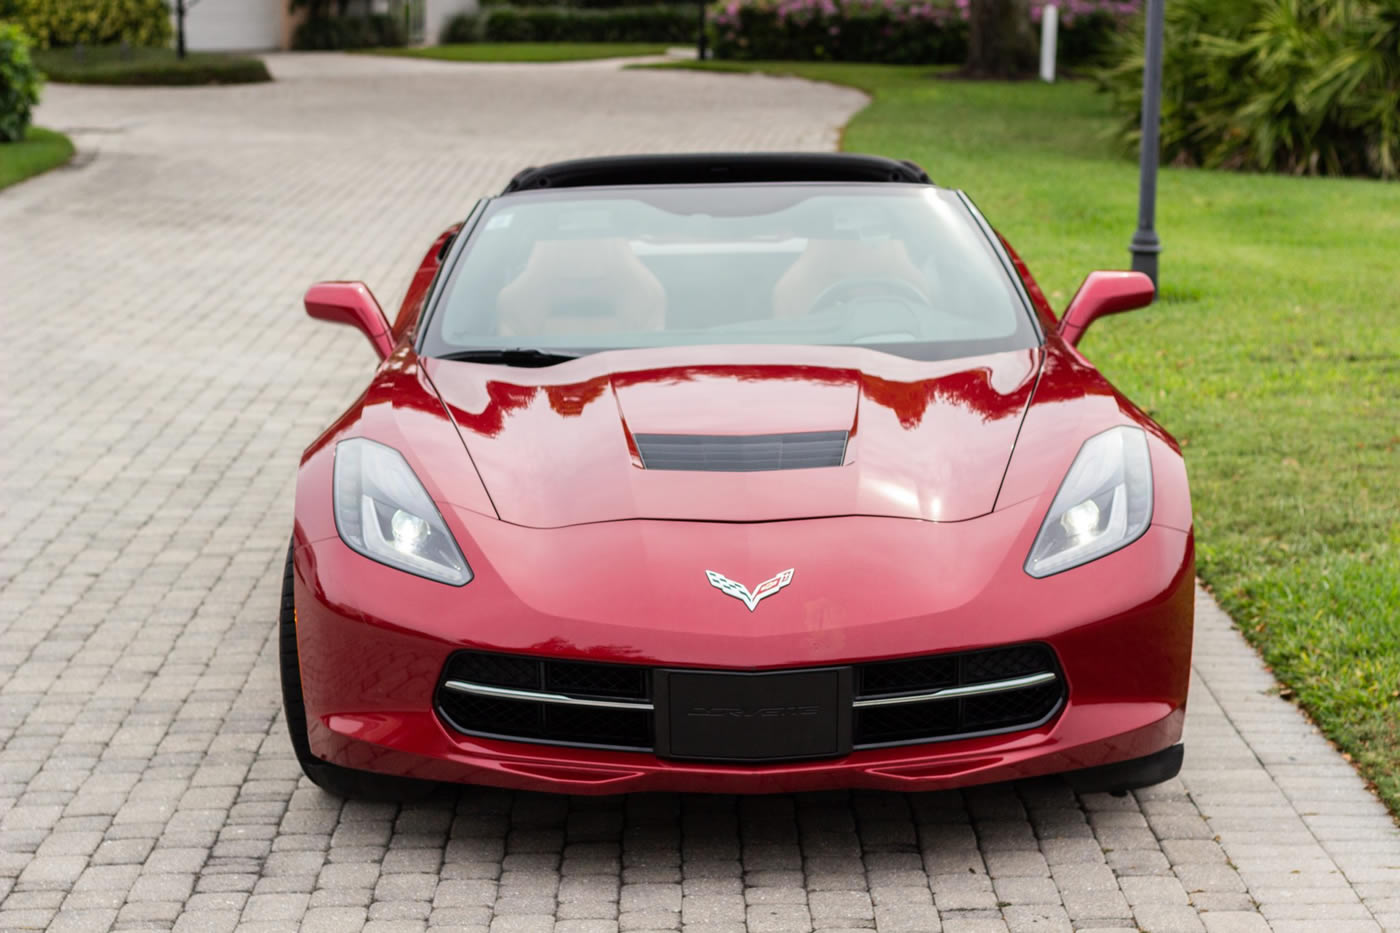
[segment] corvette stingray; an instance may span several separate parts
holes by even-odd
[[[1076,346],[1097,318],[1150,304],[1154,284],[1139,272],[1092,272],[1059,314],[1016,253],[963,192],[935,185],[918,165],[869,155],[710,154],[582,159],[523,170],[430,244],[391,323],[363,282],[318,283],[304,297],[311,317],[357,326],[379,359],[362,395],[304,451],[278,621],[282,681],[289,737],[305,774],[328,792],[394,798],[445,782],[580,794],[664,791],[759,793],[848,788],[922,791],[1061,773],[1077,789],[1121,791],[1166,780],[1180,769],[1193,628],[1193,515],[1183,460],[1175,440],[1105,379]]]

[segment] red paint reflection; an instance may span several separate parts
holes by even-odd
[[[577,417],[592,403],[603,397],[610,385],[613,391],[643,385],[672,385],[703,380],[731,379],[743,382],[783,381],[819,385],[858,385],[863,397],[894,412],[901,426],[907,429],[917,428],[933,403],[960,406],[987,421],[1016,416],[1023,410],[1034,382],[1035,367],[1026,367],[1026,376],[1008,392],[999,391],[993,384],[993,368],[984,365],[933,378],[906,382],[881,378],[854,369],[784,365],[697,365],[622,372],[561,385],[531,386],[492,380],[485,382],[486,405],[478,413],[451,407],[460,426],[481,435],[495,437],[503,429],[507,414],[530,405],[538,393],[543,392],[552,411],[563,417]]]

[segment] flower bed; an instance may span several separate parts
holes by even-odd
[[[489,6],[480,28],[481,37],[488,42],[664,42],[689,43],[695,40],[697,7],[672,4],[605,8],[593,8],[517,6]]]
[[[709,8],[716,57],[740,59],[823,60],[895,63],[961,63],[966,56],[968,0],[720,0]],[[1098,59],[1113,36],[1139,9],[1141,0],[1070,0],[1059,5],[1059,56],[1062,64],[1083,64]],[[1031,0],[1031,17],[1039,24],[1046,3],[1042,0]]]

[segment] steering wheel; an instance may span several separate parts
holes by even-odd
[[[912,322],[912,326],[907,332],[909,336],[919,337],[923,335],[923,321],[917,313],[917,308],[931,308],[932,304],[927,296],[912,284],[904,280],[891,278],[861,278],[837,282],[821,292],[809,307],[808,314],[830,313],[861,293],[879,293],[898,300]]]

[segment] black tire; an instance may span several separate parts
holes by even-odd
[[[304,773],[317,785],[329,793],[344,798],[385,801],[400,801],[422,798],[437,786],[432,782],[386,775],[343,767],[317,758],[310,749],[300,674],[294,603],[294,586],[293,549],[289,546],[284,572],[279,619],[279,658],[285,717],[295,755]]]

